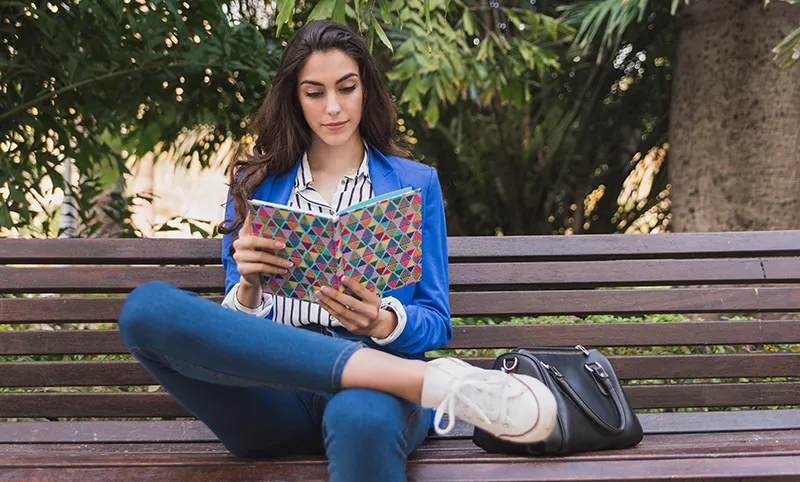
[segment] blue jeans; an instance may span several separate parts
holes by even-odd
[[[385,393],[366,389],[341,389],[343,366],[355,351],[365,346],[380,347],[345,331],[321,327],[295,328],[228,309],[197,295],[160,282],[152,282],[138,287],[127,298],[119,318],[119,328],[125,344],[157,381],[190,412],[208,426],[231,453],[243,457],[272,457],[290,455],[328,454],[331,481],[405,480],[406,457],[425,440],[430,424],[430,410]]]

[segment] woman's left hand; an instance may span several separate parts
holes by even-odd
[[[380,297],[352,279],[346,276],[341,276],[341,282],[355,294],[361,298],[360,300],[328,287],[324,287],[317,292],[317,303],[339,321],[343,327],[353,334],[366,335],[379,339],[388,337],[396,328],[398,321],[395,313],[389,310],[382,310]]]

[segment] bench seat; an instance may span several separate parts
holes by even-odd
[[[755,476],[796,481],[800,467],[800,410],[667,413],[641,414],[641,420],[646,434],[644,440],[634,449],[579,454],[566,457],[520,457],[485,453],[470,441],[471,428],[460,423],[448,437],[431,436],[409,459],[409,480],[467,481],[478,480],[570,481],[591,479],[600,474],[614,474],[613,480],[655,480],[669,473],[673,480],[700,479],[708,478],[737,480]],[[245,460],[231,456],[202,423],[197,421],[104,421],[100,422],[19,422],[0,426],[0,480],[62,480],[66,477],[93,479],[137,481],[169,480],[216,481],[257,480],[294,480],[327,479],[326,457],[294,457],[271,460]]]
[[[491,366],[493,349],[530,345],[573,346],[579,344],[612,350],[610,358],[645,429],[645,439],[635,448],[558,457],[521,457],[486,453],[470,442],[471,428],[461,423],[447,438],[433,434],[409,457],[408,479],[431,481],[536,480],[547,481],[632,480],[800,480],[800,231],[672,234],[640,236],[533,236],[449,239],[452,316],[493,319],[492,323],[455,324],[453,341],[444,349],[465,350],[458,355],[479,366]],[[220,240],[10,240],[0,240],[0,322],[18,329],[0,332],[0,382],[0,480],[205,481],[250,480],[327,480],[326,459],[321,456],[265,460],[241,459],[231,456],[204,425],[190,416],[167,392],[137,389],[156,383],[136,361],[119,357],[128,353],[114,326],[126,293],[146,281],[163,280],[219,302],[225,276],[219,264]],[[618,322],[612,316],[639,316],[647,314],[687,314],[684,320]],[[561,322],[517,324],[508,318],[534,315],[574,316]],[[112,355],[111,359],[60,358],[64,355]],[[597,314],[611,317],[588,322],[579,317]],[[105,324],[90,330],[73,324]]]

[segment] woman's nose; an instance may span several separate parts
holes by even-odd
[[[332,116],[337,114],[341,111],[341,107],[336,94],[332,94],[328,96],[328,100],[326,110],[327,114],[332,115]]]

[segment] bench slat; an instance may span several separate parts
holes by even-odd
[[[103,322],[116,323],[122,306],[125,300],[125,296],[111,296],[107,297],[53,297],[31,298],[0,298],[0,322],[12,324],[48,323],[64,323],[68,322],[87,323],[98,323]],[[205,297],[219,304],[222,300],[222,296]]]
[[[450,266],[450,283],[452,291],[487,289],[519,290],[526,289],[548,289],[638,286],[667,286],[723,284],[732,285],[741,283],[756,284],[800,283],[800,258],[776,258],[764,259],[756,258],[734,259],[677,260],[628,260],[606,261],[485,263],[454,264]]]
[[[800,473],[797,467],[800,462],[800,455],[792,453],[776,454],[774,450],[765,450],[763,454],[748,454],[745,450],[736,455],[726,456],[723,463],[715,454],[693,454],[683,451],[684,456],[639,458],[606,460],[602,459],[581,461],[568,459],[557,461],[534,458],[518,458],[510,461],[507,457],[495,459],[475,458],[477,454],[465,454],[460,459],[450,454],[454,460],[445,457],[437,463],[419,463],[409,462],[408,475],[411,480],[432,480],[444,482],[513,480],[517,481],[556,482],[597,480],[606,474],[612,474],[613,478],[605,479],[620,481],[667,480],[707,481],[780,480],[786,481],[798,480]]]
[[[671,379],[765,377],[800,377],[800,353],[770,354],[688,355],[651,355],[615,356],[609,357],[620,379]],[[0,387],[12,388],[20,387],[118,386],[139,385],[158,385],[137,361],[80,361],[76,362],[4,362],[0,371]],[[488,368],[492,366],[494,358],[468,358],[469,363]]]
[[[168,393],[0,393],[0,418],[15,417],[184,417],[190,416]],[[783,382],[779,383],[754,383],[744,384],[722,383],[716,384],[646,385],[626,386],[625,390],[633,407],[638,409],[659,408],[763,406],[795,405],[800,398],[800,382]]]
[[[452,293],[450,297],[452,316],[531,315],[560,315],[565,314],[581,316],[596,314],[641,315],[651,313],[719,313],[794,312],[800,310],[800,287],[759,288],[697,288],[622,290],[577,290]]]
[[[494,257],[516,258],[516,260],[555,261],[576,260],[580,261],[610,259],[616,260],[629,259],[676,258],[691,259],[713,257],[742,257],[799,256],[800,230],[786,231],[762,231],[707,233],[672,233],[642,236],[632,235],[590,235],[572,236],[565,242],[562,236],[543,235],[537,236],[467,237],[448,237],[450,257],[460,262],[485,258],[489,252]]]
[[[609,358],[619,378],[625,380],[684,379],[795,377],[800,378],[800,353],[690,355],[636,355],[610,356]],[[495,358],[463,358],[468,362],[480,367],[491,368]]]
[[[696,450],[691,455],[698,456],[715,455],[720,456],[740,452],[745,448],[753,455],[765,452],[776,452],[776,447],[781,454],[800,453],[800,433],[791,430],[767,431],[763,429],[732,434],[719,431],[700,434],[677,433],[673,434],[658,434],[645,431],[645,439],[632,451],[618,451],[590,452],[571,455],[570,462],[603,459],[643,459],[655,456],[668,457],[678,455],[687,455],[687,450]],[[209,441],[189,442],[180,440],[168,442],[143,440],[136,443],[126,442],[105,442],[100,436],[103,431],[101,427],[93,440],[81,443],[66,443],[62,442],[48,443],[0,443],[1,453],[14,456],[41,455],[107,455],[125,453],[138,455],[179,453],[188,454],[229,454],[208,430]],[[436,459],[474,455],[480,458],[492,459],[501,457],[510,462],[519,457],[485,453],[470,441],[472,429],[463,431],[463,436],[446,438],[429,437],[411,456],[411,460]],[[160,431],[185,429],[188,425],[171,425],[176,423],[185,424],[199,424],[198,422],[154,422],[158,424],[168,425]],[[130,425],[122,426],[137,430],[137,425],[145,422],[118,422]],[[305,457],[290,457],[294,459],[317,460],[317,456]],[[32,427],[41,426],[42,422],[34,422]],[[539,457],[553,461],[559,460],[551,457]]]
[[[503,289],[583,288],[617,286],[636,286],[702,284],[769,283],[797,283],[800,270],[800,258],[784,258],[762,259],[749,258],[744,259],[678,260],[632,260],[624,261],[454,264],[450,268],[451,290],[473,290],[488,287]],[[57,268],[0,268],[0,292],[17,293],[79,293],[86,292],[125,293],[146,282],[160,280],[188,290],[212,292],[220,289],[224,284],[224,272],[220,266],[198,267],[138,267],[72,266]]]
[[[463,482],[467,480],[475,482],[505,480],[539,482],[567,482],[597,480],[598,474],[613,473],[615,480],[626,481],[660,480],[702,480],[729,481],[756,480],[791,481],[800,478],[800,455],[767,452],[763,454],[726,456],[723,463],[718,456],[688,455],[681,457],[622,460],[561,460],[557,462],[535,458],[476,456],[473,450],[464,454],[449,454],[441,459],[409,461],[407,471],[409,481]],[[45,462],[34,456],[11,457],[11,466],[5,461],[10,457],[0,458],[0,478],[7,480],[61,480],[65,477],[75,480],[121,480],[132,482],[149,482],[155,480],[191,480],[195,482],[212,482],[252,480],[327,480],[329,476],[325,460],[320,457],[303,460],[237,460],[226,455],[212,454],[140,455],[133,457],[127,454],[94,456],[74,454],[54,457]]]
[[[598,314],[641,315],[652,313],[768,313],[800,311],[800,287],[766,287],[762,288],[696,288],[623,290],[574,290],[495,292],[453,292],[450,297],[452,315],[457,317],[486,316],[572,315],[583,316]],[[124,298],[57,298],[23,299],[0,298],[0,321],[5,323],[76,322],[111,322],[116,320]],[[210,297],[217,303],[221,301],[221,297]]]
[[[181,421],[121,421],[43,422],[0,422],[0,444],[22,443],[109,443],[146,442],[155,443],[178,442],[208,443],[217,441],[217,437],[199,420]],[[638,415],[646,435],[696,433],[695,442],[714,433],[723,432],[800,429],[800,410],[744,410],[740,411],[714,412],[643,413]],[[459,421],[456,427],[446,438],[471,437],[472,426]],[[429,437],[433,439],[440,438],[433,432]]]
[[[83,455],[99,456],[112,454],[125,453],[137,456],[155,454],[208,454],[225,455],[229,453],[221,443],[217,442],[206,443],[200,442],[179,442],[157,443],[150,442],[138,443],[94,443],[90,442],[78,444],[70,443],[49,443],[45,444],[33,443],[24,443],[0,444],[0,452],[8,456],[21,457],[32,455],[38,455],[42,457],[60,456],[79,453]]]
[[[755,320],[749,321],[656,322],[626,323],[519,324],[485,325],[453,325],[453,340],[444,348],[451,349],[476,348],[501,348],[523,346],[574,346],[580,344],[586,346],[662,346],[795,343],[800,342],[800,320],[764,321]]]
[[[46,354],[55,355],[78,354],[92,355],[105,354],[128,354],[129,350],[125,346],[117,330],[59,330],[55,331],[12,331],[0,332],[0,355],[42,355]]]
[[[615,480],[654,480],[654,476],[674,480],[704,480],[710,477],[716,480],[748,480],[752,477],[767,477],[771,480],[792,480],[800,475],[799,434],[795,431],[778,435],[768,432],[751,432],[739,434],[716,434],[708,437],[659,435],[647,436],[635,450],[585,453],[568,457],[528,457],[487,454],[467,440],[452,440],[427,443],[409,457],[408,475],[411,480],[519,480],[556,481],[593,480],[600,474],[614,474]],[[327,477],[326,459],[322,456],[292,457],[274,460],[241,460],[215,450],[209,452],[196,449],[181,453],[164,444],[162,453],[152,446],[110,446],[83,451],[66,447],[51,447],[45,460],[39,455],[23,449],[0,457],[0,474],[6,479],[24,477],[37,478],[89,477],[101,476],[115,480],[240,480],[253,478],[289,480]]]
[[[0,292],[15,294],[30,293],[126,293],[149,281],[163,281],[187,290],[202,292],[221,292],[225,284],[224,270],[219,266],[210,267],[188,266],[172,267],[140,266],[71,266],[58,268],[47,267],[33,268],[16,268],[0,267]]]
[[[0,243],[0,264],[123,264],[127,265],[144,264],[220,264],[222,239],[2,239]]]
[[[726,259],[704,260],[631,260],[623,261],[455,264],[450,266],[450,291],[473,290],[484,288],[517,290],[526,289],[611,287],[618,286],[663,286],[752,283],[797,283],[800,270],[800,258],[746,259]],[[168,266],[70,266],[62,267],[15,268],[0,267],[0,292],[13,293],[125,293],[149,281],[164,281],[186,290],[212,292],[220,291],[224,284],[225,275],[221,266]]]
[[[643,236],[613,235],[572,236],[566,243],[563,236],[449,237],[448,244],[451,261],[459,262],[485,259],[487,255],[543,261],[663,258],[745,257],[800,256],[800,231],[752,231],[746,232],[703,233],[674,233]],[[0,264],[70,264],[79,263],[142,264],[219,263],[221,251],[221,239],[0,239]]]
[[[516,325],[457,325],[453,327],[454,339],[443,349],[502,348],[511,348],[519,346],[572,346],[579,345],[604,347],[705,345],[792,343],[800,343],[800,320],[779,321],[722,321],[651,323],[604,323]],[[117,330],[28,330],[0,332],[0,355],[11,355],[124,354],[128,353]]]

